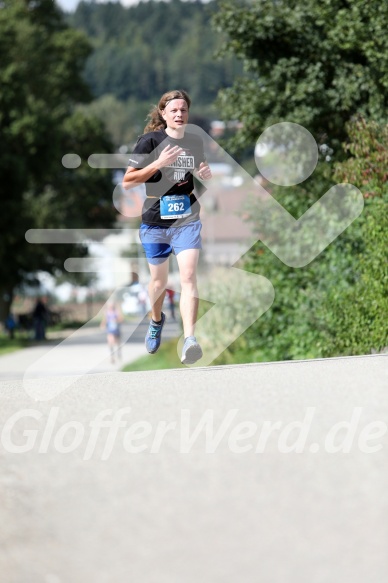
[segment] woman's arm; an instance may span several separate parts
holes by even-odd
[[[183,150],[181,147],[167,145],[160,154],[157,160],[156,160],[144,168],[138,169],[132,167],[128,167],[123,179],[122,185],[124,189],[129,189],[145,182],[163,167],[168,166],[174,162]]]

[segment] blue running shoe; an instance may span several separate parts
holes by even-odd
[[[166,318],[164,313],[162,311],[161,317],[161,321],[158,325],[151,319],[147,333],[145,339],[145,343],[147,351],[151,354],[156,353],[160,346],[161,340],[162,331]]]
[[[203,355],[202,349],[196,340],[195,336],[190,336],[185,339],[183,347],[181,360],[182,364],[193,364],[199,360]]]

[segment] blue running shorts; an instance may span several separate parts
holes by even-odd
[[[182,251],[190,249],[202,249],[200,232],[202,227],[201,221],[197,220],[178,227],[164,227],[141,224],[139,234],[142,245],[145,251],[146,257],[148,262],[155,265],[162,263],[168,258],[171,253],[177,255]]]

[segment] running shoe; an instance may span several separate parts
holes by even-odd
[[[182,364],[193,364],[199,360],[203,355],[202,349],[194,336],[190,336],[185,339],[183,347],[181,360]]]
[[[158,324],[151,319],[147,333],[145,339],[145,343],[147,351],[151,354],[156,353],[160,346],[161,340],[162,331],[165,321],[165,315],[162,311],[161,318],[161,322]]]

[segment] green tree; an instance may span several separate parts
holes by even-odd
[[[293,269],[283,265],[262,243],[258,243],[243,257],[243,268],[263,275],[272,281],[276,291],[274,305],[219,359],[226,362],[293,359],[368,352],[386,345],[386,329],[383,322],[386,312],[386,271],[383,267],[386,254],[383,237],[386,226],[386,200],[382,193],[386,188],[384,144],[376,138],[381,129],[353,129],[347,122],[360,113],[377,122],[386,122],[388,73],[388,57],[385,47],[385,32],[388,22],[388,7],[374,0],[366,3],[360,0],[287,1],[257,0],[220,0],[212,23],[227,35],[224,50],[244,60],[246,76],[236,80],[233,87],[220,91],[218,103],[225,118],[241,120],[242,127],[227,145],[237,151],[251,148],[264,129],[274,123],[285,120],[302,124],[311,131],[320,145],[328,144],[334,151],[328,162],[322,147],[318,167],[311,178],[297,187],[272,187],[272,193],[297,219],[335,182],[342,180],[353,183],[365,192],[366,208],[362,216],[308,266],[302,269]],[[250,219],[259,236],[262,217],[253,203],[250,209]],[[334,173],[334,161],[345,160],[350,155],[348,165]],[[348,132],[355,151],[343,147]],[[380,195],[370,198],[368,189]]]
[[[46,270],[52,273],[63,267],[63,260],[72,250],[59,245],[33,245],[26,242],[25,233],[28,229],[88,226],[110,226],[114,217],[113,206],[110,202],[112,188],[109,173],[90,169],[85,161],[78,170],[65,169],[61,162],[63,154],[74,152],[85,159],[93,152],[109,150],[110,146],[100,122],[95,119],[88,119],[74,111],[75,105],[91,98],[81,75],[85,61],[90,51],[89,43],[81,32],[70,29],[63,20],[63,16],[51,0],[4,0],[0,6],[0,129],[2,138],[0,142],[0,193],[2,208],[0,221],[0,319],[4,319],[9,307],[14,289],[38,270]]]
[[[272,307],[240,338],[219,358],[218,363],[269,361],[365,354],[381,350],[388,346],[388,269],[386,236],[388,229],[388,195],[387,178],[388,156],[388,125],[356,118],[347,124],[348,141],[342,146],[349,157],[344,161],[335,165],[333,178],[334,182],[347,182],[357,185],[364,194],[365,207],[361,216],[309,265],[301,269],[287,267],[259,241],[242,259],[242,268],[267,277],[274,286],[276,294]],[[322,166],[322,160],[317,173],[317,183],[291,188],[275,188],[273,194],[296,216],[304,204],[303,199],[312,200],[309,190],[318,192],[318,186],[324,192],[323,176],[334,171],[330,165]],[[259,233],[261,221],[258,208],[253,201],[249,206],[249,218]]]
[[[80,105],[76,108],[86,115],[98,118],[103,122],[112,142],[117,148],[125,144],[130,144],[134,143],[139,135],[143,133],[146,118],[151,105],[132,98],[124,102],[118,99],[112,94],[105,94],[89,103]]]
[[[388,102],[388,53],[386,49],[386,31],[388,27],[388,5],[377,0],[321,0],[286,0],[219,0],[214,22],[215,28],[228,36],[223,49],[243,60],[247,75],[235,81],[234,86],[220,91],[219,104],[225,117],[243,121],[243,126],[233,141],[234,148],[243,148],[254,143],[265,127],[282,120],[300,123],[312,132],[319,141],[328,139],[336,146],[346,138],[344,125],[354,113],[361,112],[368,117],[385,119]]]
[[[346,288],[341,295],[333,285],[321,307],[322,314],[326,314],[325,321],[325,342],[324,355],[368,353],[372,350],[379,351],[388,347],[388,327],[387,323],[388,305],[388,261],[387,244],[388,222],[388,125],[383,125],[360,118],[348,124],[349,141],[345,149],[351,154],[350,158],[336,166],[335,180],[359,184],[365,198],[365,208],[356,241],[359,245],[354,245],[353,265],[355,277],[354,283]]]

